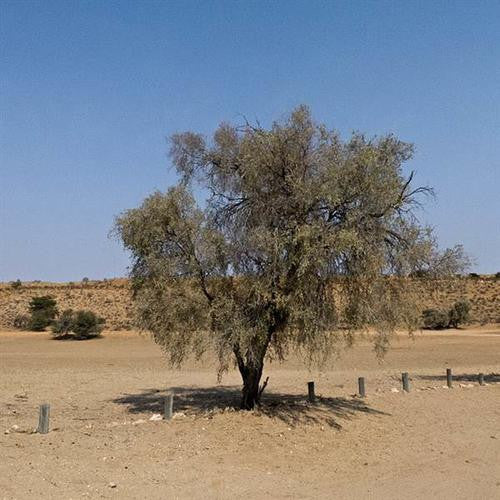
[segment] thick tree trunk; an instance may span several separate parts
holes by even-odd
[[[259,403],[260,393],[260,381],[262,376],[263,362],[258,362],[248,366],[245,366],[243,371],[239,370],[242,376],[243,382],[241,409],[247,410],[251,410]]]
[[[240,407],[245,410],[251,410],[259,403],[260,393],[261,391],[259,386],[262,375],[264,360],[265,350],[263,350],[262,354],[256,358],[247,356],[245,360],[238,347],[235,347],[234,351],[243,383],[242,396]]]

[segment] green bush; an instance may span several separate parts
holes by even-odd
[[[100,335],[104,327],[105,320],[91,311],[81,310],[75,313],[72,329],[77,338],[91,338]]]
[[[477,273],[471,272],[470,274],[469,272],[469,277],[475,279],[481,278],[479,277],[481,276]]]
[[[432,309],[427,309],[422,312],[423,320],[423,328],[428,329],[438,329],[436,330],[447,328],[449,324],[449,316],[447,312],[442,310]]]
[[[449,311],[434,309],[427,309],[422,312],[423,324],[423,328],[426,329],[437,329],[436,330],[448,328],[456,328],[460,325],[469,322],[470,304],[467,300],[462,300],[455,303]]]
[[[459,325],[467,323],[469,321],[470,311],[470,303],[466,300],[462,300],[455,303],[449,312],[449,327],[457,328]]]
[[[55,338],[65,338],[72,337],[76,339],[87,339],[99,336],[104,327],[105,320],[99,317],[91,311],[85,310],[74,311],[69,309],[63,312],[58,320],[53,323],[52,331]]]
[[[67,309],[62,312],[58,319],[53,322],[52,327],[52,332],[55,337],[59,337],[68,335],[72,330],[74,318],[74,313],[72,309]]]
[[[58,313],[55,299],[50,296],[33,297],[29,305],[31,317],[30,320],[29,329],[33,331],[43,331],[48,326],[52,324]]]

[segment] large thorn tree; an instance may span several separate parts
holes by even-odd
[[[313,121],[308,107],[300,106],[285,119],[267,129],[249,124],[239,127],[221,123],[209,142],[200,134],[188,132],[171,136],[170,157],[181,178],[178,186],[150,195],[139,208],[127,210],[117,218],[115,229],[134,259],[131,273],[140,326],[150,331],[174,364],[179,364],[191,353],[199,355],[211,348],[217,353],[220,374],[235,363],[243,380],[241,407],[249,410],[259,402],[265,358],[282,359],[293,349],[310,362],[323,363],[360,329],[373,328],[377,350],[385,350],[389,333],[398,325],[413,326],[419,312],[402,278],[417,270],[427,277],[439,272],[456,273],[465,262],[460,246],[438,254],[431,230],[418,224],[412,209],[428,188],[412,187],[412,174],[405,176],[401,168],[412,156],[412,146],[390,135],[373,139],[355,133],[345,142],[338,134]],[[202,205],[197,204],[193,191],[202,199]]]

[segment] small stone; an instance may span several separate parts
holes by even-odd
[[[132,421],[132,425],[137,425],[142,424],[146,422],[147,421],[143,419],[139,419],[137,420],[133,422]]]
[[[116,488],[117,486],[117,484],[113,482],[109,482],[108,485],[111,488]]]
[[[150,418],[149,420],[152,421],[158,421],[163,420],[163,418],[161,414],[153,414]]]
[[[396,388],[391,388],[391,392],[394,393],[399,393],[399,390]]]

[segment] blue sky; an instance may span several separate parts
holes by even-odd
[[[188,129],[209,134],[221,120],[241,121],[241,114],[267,125],[300,103],[309,104],[317,119],[347,136],[354,128],[373,135],[391,132],[416,145],[416,156],[407,169],[415,169],[417,182],[435,187],[438,199],[428,202],[421,217],[435,226],[442,247],[461,242],[476,261],[476,272],[500,272],[500,2],[496,1],[232,1],[38,1],[0,1],[0,280],[72,280],[124,276],[128,260],[117,242],[107,238],[116,213],[135,206],[154,189],[165,189],[176,180],[168,165],[166,135]]]

